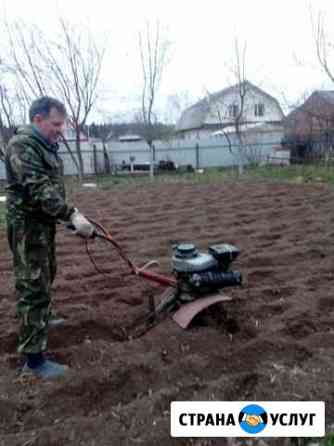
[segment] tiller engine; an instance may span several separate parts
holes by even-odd
[[[208,247],[208,253],[199,252],[193,244],[179,244],[174,247],[174,254],[172,260],[173,273],[175,274],[179,286],[183,291],[195,296],[206,294],[224,287],[241,285],[242,278],[239,272],[229,271],[230,265],[238,256],[240,252],[237,248],[232,245],[226,244],[219,244]]]
[[[207,253],[199,252],[194,244],[183,244],[175,245],[172,260],[172,265],[173,273],[176,278],[176,289],[169,290],[155,309],[155,314],[159,316],[160,312],[178,310],[174,313],[173,318],[181,327],[186,328],[195,315],[212,304],[219,302],[231,300],[231,298],[221,293],[222,289],[226,287],[236,286],[240,286],[242,282],[242,277],[240,272],[230,270],[230,265],[238,256],[240,252],[235,246],[228,244],[218,244],[210,246]]]
[[[112,244],[122,259],[126,262],[132,273],[152,282],[160,284],[167,288],[161,296],[159,302],[156,303],[154,297],[149,296],[149,314],[145,317],[146,325],[153,325],[161,316],[173,312],[173,318],[181,327],[186,328],[197,313],[218,302],[231,301],[230,297],[222,294],[222,289],[233,286],[240,286],[242,282],[241,272],[230,270],[231,263],[238,257],[240,252],[235,246],[223,243],[210,246],[207,252],[201,252],[191,243],[178,244],[173,246],[172,267],[173,276],[166,276],[147,269],[157,262],[150,261],[142,267],[137,267],[127,256],[120,246],[103,226],[91,220],[95,227],[94,237],[100,238]],[[92,263],[96,266],[94,261],[91,256]],[[87,243],[87,251],[89,252]]]

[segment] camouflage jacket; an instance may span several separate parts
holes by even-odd
[[[51,145],[31,126],[26,126],[18,129],[16,133],[11,139],[6,150],[5,161],[7,180],[8,184],[7,188],[7,212],[9,217],[15,218],[15,214],[23,212],[46,222],[54,222],[58,219],[67,220],[75,208],[67,204],[63,176],[63,166],[62,161],[58,154],[58,144]]]

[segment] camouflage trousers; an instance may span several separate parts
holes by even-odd
[[[56,274],[55,239],[55,224],[47,224],[32,218],[28,215],[22,215],[16,214],[14,218],[7,217],[8,242],[13,255],[13,261],[15,277],[15,286],[17,301],[17,313],[20,323],[18,352],[26,354],[43,352],[47,349],[48,331],[48,324],[51,308],[51,286]]]

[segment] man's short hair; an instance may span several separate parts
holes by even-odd
[[[43,117],[47,117],[49,114],[51,109],[54,108],[60,113],[66,116],[66,109],[63,103],[56,99],[48,96],[43,96],[33,101],[30,107],[29,112],[29,116],[30,122],[33,122],[33,118],[38,114],[42,115]]]

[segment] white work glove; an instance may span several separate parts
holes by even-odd
[[[70,219],[71,222],[75,229],[75,233],[85,238],[88,238],[92,236],[94,231],[94,227],[88,220],[85,216],[78,211],[78,209],[74,209],[76,210],[71,214]]]

